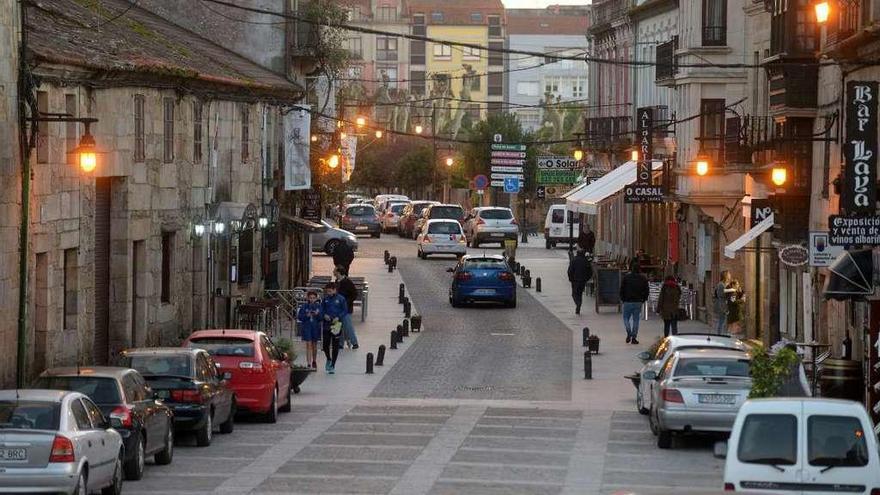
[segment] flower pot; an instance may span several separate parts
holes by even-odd
[[[599,352],[600,338],[595,335],[590,335],[587,341],[590,352],[594,354],[598,354]]]
[[[291,369],[291,387],[294,393],[300,393],[300,386],[308,377],[310,373],[314,371],[310,368],[302,367],[296,367]]]

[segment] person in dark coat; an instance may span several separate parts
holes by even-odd
[[[626,343],[639,344],[637,338],[639,327],[641,311],[649,296],[649,287],[647,278],[640,273],[640,268],[638,263],[633,263],[629,271],[623,278],[620,289],[620,299],[622,303],[622,309],[624,325],[627,334]]]
[[[568,278],[572,287],[572,297],[575,304],[575,313],[579,315],[582,306],[583,296],[587,283],[592,277],[592,269],[590,265],[590,261],[586,258],[584,250],[579,249],[576,255],[571,261],[568,268]]]
[[[359,295],[359,291],[348,276],[346,269],[342,266],[337,266],[334,272],[336,278],[337,292],[341,295],[345,297],[347,304],[347,313],[342,320],[343,326],[343,335],[344,339],[352,349],[358,349],[359,347],[357,338],[355,332],[352,316],[354,308],[354,303]]]
[[[595,234],[588,223],[585,223],[578,236],[577,243],[578,248],[588,253],[593,254],[594,252],[596,240]]]
[[[677,325],[680,309],[680,303],[682,291],[674,276],[667,276],[661,288],[657,304],[657,310],[664,322],[664,336],[677,335]]]
[[[353,261],[355,255],[353,250],[347,242],[343,241],[343,242],[338,243],[332,254],[333,261],[335,266],[341,266],[345,268],[346,273],[350,273],[350,266]]]
[[[324,317],[323,333],[322,336],[323,350],[326,359],[325,370],[329,374],[335,374],[335,366],[339,352],[339,344],[342,331],[342,321],[347,312],[347,303],[344,296],[337,293],[337,288],[335,283],[331,282],[324,287],[324,297],[322,310]]]

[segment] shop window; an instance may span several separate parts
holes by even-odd
[[[170,303],[172,294],[173,258],[174,240],[175,232],[163,232],[161,238],[161,284],[160,299],[162,303]]]
[[[78,306],[78,248],[74,248],[64,250],[63,255],[63,330],[76,330],[78,326],[77,324]]]
[[[239,237],[238,250],[238,280],[239,284],[245,284],[253,282],[254,234],[254,229],[250,228],[242,231]]]

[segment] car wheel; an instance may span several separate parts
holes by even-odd
[[[276,423],[278,418],[278,392],[276,387],[273,391],[272,399],[270,404],[269,409],[264,416],[264,422],[269,423]]]
[[[660,429],[657,436],[657,444],[658,448],[663,449],[670,449],[672,446],[672,432],[668,430]]]
[[[291,392],[291,388],[289,384],[286,396],[286,400],[285,405],[280,407],[279,411],[284,413],[291,412],[292,406]]]
[[[648,415],[650,411],[644,407],[643,399],[643,395],[640,390],[637,390],[636,397],[636,403],[638,412],[642,415]]]
[[[649,427],[651,431],[655,436],[658,435],[659,430],[658,426],[655,421],[655,413],[653,407],[649,410],[649,415],[648,413],[649,419]]]
[[[331,257],[339,245],[341,241],[340,241],[336,239],[330,239],[325,245],[325,246],[324,250],[327,255],[331,255]]]
[[[126,480],[138,480],[142,479],[145,465],[145,442],[144,435],[140,434],[138,438],[137,442],[134,448],[135,452],[133,457],[124,464],[124,472]]]
[[[101,489],[101,495],[121,495],[122,491],[123,475],[123,453],[120,452],[115,462],[113,474],[110,485]],[[77,490],[73,493],[79,493]]]
[[[228,418],[220,425],[219,429],[220,433],[225,434],[231,434],[234,430],[234,418],[237,411],[237,407],[235,399],[233,398],[230,406]]]
[[[452,298],[450,298],[450,303],[453,308],[457,308],[461,307],[461,303],[459,303],[456,299]]]
[[[157,465],[167,465],[171,463],[173,459],[174,439],[174,429],[172,421],[169,420],[167,427],[168,429],[166,435],[165,444],[163,450],[154,455],[154,460]]]
[[[213,429],[213,410],[210,410],[207,415],[205,422],[203,426],[196,434],[196,440],[197,446],[201,447],[205,447],[210,446],[212,441]]]
[[[88,495],[87,479],[87,475],[81,472],[78,477],[77,483],[73,491],[74,495]]]

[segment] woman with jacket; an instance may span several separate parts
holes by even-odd
[[[740,283],[738,280],[734,280],[728,287],[732,292],[727,302],[727,329],[730,336],[741,338],[743,337],[742,326],[742,320],[744,316],[745,296]]]
[[[677,335],[677,323],[680,311],[681,289],[674,276],[667,276],[661,288],[657,305],[657,310],[664,322],[664,336]]]

